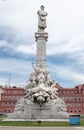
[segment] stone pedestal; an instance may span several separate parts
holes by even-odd
[[[13,112],[15,113],[11,113],[7,116],[9,117],[3,121],[11,121],[16,120],[21,121],[19,120],[30,121],[39,121],[37,120],[44,121],[55,121],[61,119],[67,119],[69,118],[67,113],[66,110],[65,104],[63,103],[60,104],[60,98],[59,100],[55,100],[55,103],[52,102],[54,101],[52,101],[48,103],[44,103],[41,108],[40,105],[37,103],[35,103],[29,100],[29,102],[27,99],[27,102],[22,99],[25,103],[23,107],[23,109],[17,109]]]
[[[48,33],[44,32],[37,32],[36,34],[35,32],[35,37],[37,44],[37,59],[36,66],[39,67],[40,65],[44,65],[42,66],[46,67],[46,44],[48,37]]]

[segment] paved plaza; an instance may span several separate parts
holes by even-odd
[[[0,130],[84,130],[84,127],[17,127],[9,126],[11,127],[5,126],[7,127],[0,126]]]

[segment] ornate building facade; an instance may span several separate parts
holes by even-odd
[[[13,112],[16,104],[17,100],[24,96],[24,89],[23,88],[19,88],[15,86],[11,87],[0,87],[0,113],[9,113]]]
[[[80,84],[82,85],[75,86],[74,88],[63,88],[59,86],[58,89],[59,97],[63,98],[64,102],[65,101],[67,108],[67,112],[71,114],[71,113],[76,114],[83,114],[84,116],[84,84]]]

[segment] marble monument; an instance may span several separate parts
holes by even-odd
[[[35,65],[32,63],[33,72],[30,75],[27,83],[25,87],[25,93],[23,98],[17,101],[17,104],[16,104],[14,113],[8,114],[8,118],[5,120],[21,120],[34,121],[39,120],[48,121],[60,119],[68,119],[68,115],[67,113],[66,106],[63,100],[60,98],[58,96],[57,88],[55,88],[56,83],[55,81],[51,79],[49,70],[47,69],[46,64],[46,43],[48,39],[48,34],[49,33],[45,32],[46,24],[46,16],[48,15],[47,12],[44,11],[44,6],[42,5],[40,10],[37,12],[38,16],[38,30],[35,34],[35,37],[37,45],[37,58],[36,65]]]

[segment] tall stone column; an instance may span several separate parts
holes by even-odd
[[[44,7],[42,4],[41,8],[42,9],[37,12],[38,16],[38,30],[35,34],[35,38],[37,43],[37,60],[36,65],[38,68],[41,64],[43,67],[46,67],[46,44],[48,37],[48,33],[44,31],[46,27],[46,17],[48,14],[44,11]]]
[[[34,34],[36,35],[35,36],[37,44],[37,59],[36,66],[39,67],[40,65],[44,65],[42,66],[46,67],[46,44],[48,37],[48,33],[44,32],[38,32]]]

